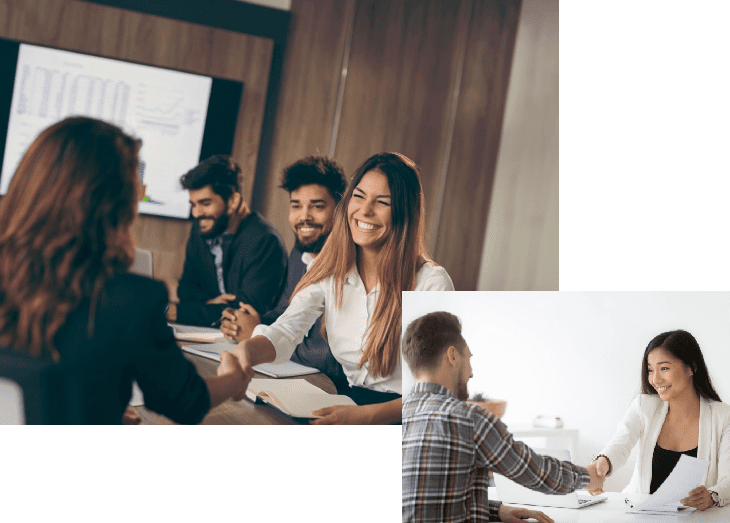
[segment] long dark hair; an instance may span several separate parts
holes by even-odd
[[[140,143],[115,126],[86,117],[72,117],[61,121],[44,130],[29,147],[20,162],[6,194],[0,204],[0,346],[35,356],[58,356],[54,346],[54,337],[71,313],[84,299],[91,298],[89,329],[91,334],[96,299],[107,281],[117,272],[126,271],[134,259],[134,249],[129,230],[136,213],[138,148]]]
[[[660,334],[650,341],[643,355],[641,374],[642,392],[646,394],[658,394],[648,381],[648,356],[654,349],[663,348],[685,364],[693,373],[692,377],[695,390],[700,397],[720,402],[721,400],[714,388],[699,345],[695,338],[688,332],[681,329]]]
[[[418,271],[426,261],[431,261],[426,253],[425,234],[424,198],[417,166],[412,160],[399,153],[386,152],[371,156],[355,172],[343,198],[335,210],[332,232],[317,259],[298,284],[293,294],[312,284],[333,275],[337,308],[341,307],[343,287],[347,274],[356,264],[360,249],[354,242],[347,218],[348,207],[355,188],[368,171],[378,171],[386,176],[391,194],[392,222],[392,231],[381,249],[378,271],[380,291],[368,330],[368,336],[359,365],[369,362],[369,372],[375,377],[393,375],[400,353],[401,323],[401,292],[411,290],[415,287]]]

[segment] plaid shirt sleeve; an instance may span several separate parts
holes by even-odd
[[[590,477],[586,469],[548,456],[539,455],[522,442],[515,441],[505,425],[494,415],[478,407],[473,407],[480,410],[473,415],[475,442],[477,446],[477,459],[483,461],[485,467],[526,487],[547,494],[565,494],[586,486],[590,481]]]

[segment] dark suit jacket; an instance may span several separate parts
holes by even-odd
[[[146,407],[179,423],[199,423],[210,408],[210,398],[206,384],[189,361],[184,358],[165,319],[165,308],[169,298],[163,283],[132,274],[118,274],[105,285],[96,308],[93,325],[93,334],[89,335],[90,300],[86,300],[70,314],[64,327],[56,334],[56,345],[63,363],[83,368],[83,414],[86,423],[120,423],[122,415],[131,397],[132,381],[136,379],[144,395]]]
[[[239,308],[238,302],[250,303],[262,317],[277,304],[286,283],[287,259],[283,243],[277,231],[256,212],[252,212],[239,226],[235,234],[224,238],[223,249],[223,270],[226,293],[235,294],[237,298],[226,305],[208,305],[204,302],[220,295],[213,256],[201,235],[197,221],[193,223],[186,249],[186,257],[182,276],[178,288],[177,322],[185,324],[207,326],[219,319],[222,312],[228,306]]]

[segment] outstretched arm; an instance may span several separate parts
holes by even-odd
[[[527,488],[548,494],[565,494],[584,487],[595,488],[602,486],[602,479],[598,477],[594,463],[588,469],[547,456],[539,455],[523,442],[515,441],[503,423],[491,413],[481,410],[473,413],[474,425],[474,436],[477,447],[477,456],[489,469],[510,479]]]
[[[233,355],[237,357],[242,369],[246,373],[253,373],[253,366],[264,363],[268,363],[274,361],[276,354],[274,346],[269,339],[263,336],[256,336],[241,342],[233,349]]]

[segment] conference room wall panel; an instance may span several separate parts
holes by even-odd
[[[403,2],[396,0],[358,0],[339,131],[337,137],[336,156],[351,174],[369,155],[384,151],[399,151],[419,164],[426,203],[427,231],[432,232],[438,216],[433,211],[438,200],[440,168],[447,152],[451,102],[457,85],[461,35],[466,24],[468,1],[442,2],[436,0]]]
[[[342,74],[342,66],[351,29],[355,0],[302,0],[295,2],[285,57],[281,86],[263,205],[263,212],[268,220],[280,231],[288,249],[294,245],[294,236],[288,221],[288,196],[279,186],[282,170],[295,161],[309,155],[327,155],[331,152]]]
[[[450,272],[456,290],[475,290],[481,269],[483,245],[499,147],[505,103],[520,9],[520,2],[502,1],[498,2],[473,2],[461,83],[455,119],[447,173],[445,179],[434,257]]]
[[[559,33],[558,0],[524,0],[513,57],[499,153],[482,257],[483,262],[478,290],[554,290],[558,288],[559,274],[559,85]]]

